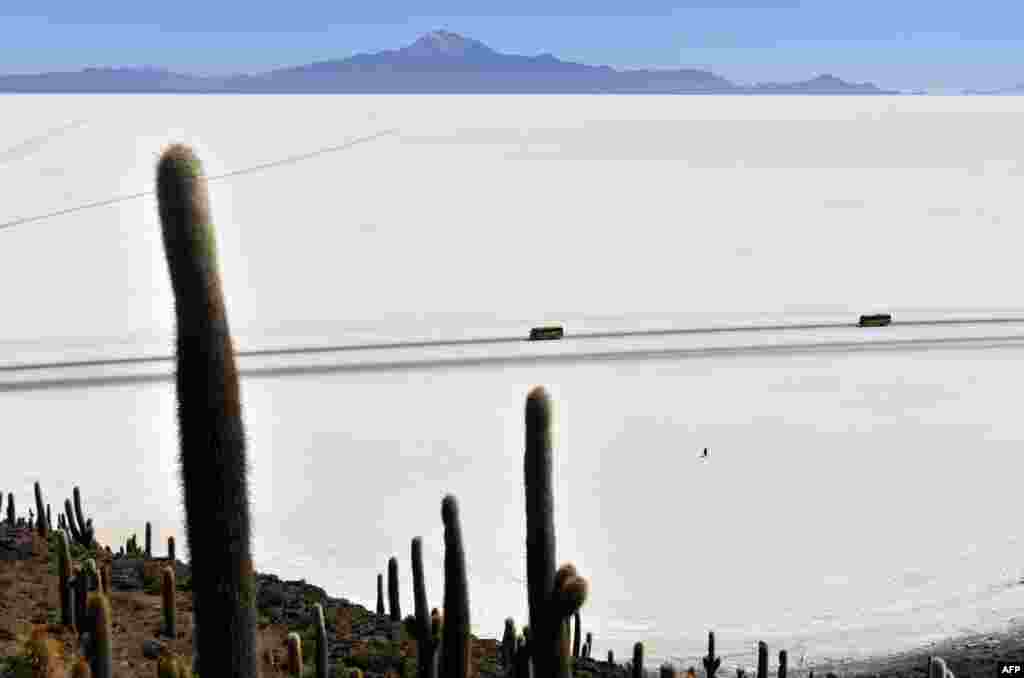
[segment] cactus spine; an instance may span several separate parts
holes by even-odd
[[[290,675],[296,678],[301,678],[303,670],[303,661],[300,636],[294,632],[290,632],[287,637],[287,657],[286,672]]]
[[[92,674],[96,678],[113,678],[113,658],[111,638],[111,632],[112,616],[109,602],[103,594],[96,594],[90,598],[88,614],[93,632]]]
[[[40,537],[46,538],[48,529],[46,520],[45,505],[43,501],[40,484],[37,480],[34,484],[34,490],[36,506],[36,528]]]
[[[425,586],[422,553],[422,538],[418,536],[412,539],[411,550],[413,577],[415,628],[417,647],[418,678],[436,678],[436,656],[438,648],[438,643],[432,631],[432,624],[433,620],[428,613],[428,606]]]
[[[57,532],[58,569],[60,592],[61,616],[62,624],[69,627],[74,625],[74,610],[73,601],[69,585],[71,578],[71,559],[66,536],[63,532]]]
[[[377,600],[376,613],[381,616],[385,615],[383,585],[383,575],[378,572],[377,579]]]
[[[164,631],[167,636],[173,639],[177,637],[176,627],[175,582],[175,577],[174,570],[170,567],[164,567],[162,574],[162,596],[164,623]]]
[[[636,642],[633,650],[632,673],[632,678],[644,678],[643,659],[644,650],[642,642]]]
[[[189,147],[178,144],[164,150],[157,167],[157,194],[164,247],[174,296],[177,333],[177,390],[180,439],[180,458],[188,540],[195,598],[200,608],[201,626],[197,647],[205,665],[202,673],[220,678],[251,678],[257,675],[255,581],[252,561],[246,451],[239,382],[219,271],[206,181],[200,162]]]
[[[777,678],[786,678],[787,674],[788,666],[788,652],[785,650],[781,650],[779,654],[779,665],[777,673]]]
[[[314,604],[314,621],[316,625],[316,678],[328,678],[328,650],[325,623],[323,609],[320,603]]]
[[[768,649],[766,643],[763,641],[758,641],[758,653],[757,678],[767,678],[768,668]]]
[[[526,446],[524,463],[527,524],[526,529],[529,624],[531,631],[531,654],[537,678],[571,678],[571,650],[569,634],[569,619],[585,602],[588,588],[586,580],[578,576],[572,563],[555,568],[554,502],[552,488],[551,414],[548,395],[542,387],[535,387],[528,396],[525,410]]]
[[[388,593],[390,617],[391,621],[396,622],[401,621],[400,602],[398,583],[398,565],[396,557],[391,557],[388,562]]]
[[[468,678],[470,667],[470,615],[466,563],[457,498],[449,494],[443,498],[441,511],[444,528],[445,551],[444,558],[444,629],[441,640],[442,646],[439,671],[440,678]]]
[[[721,658],[715,656],[715,639],[714,632],[709,632],[708,647],[708,653],[702,660],[706,674],[706,678],[713,678],[719,669],[721,664]]]

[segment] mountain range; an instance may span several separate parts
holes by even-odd
[[[41,93],[274,93],[449,94],[600,94],[897,94],[901,92],[883,90],[870,83],[849,83],[828,74],[794,83],[736,84],[705,69],[645,69],[623,70],[562,60],[549,53],[532,56],[501,53],[476,40],[445,30],[429,32],[405,47],[274,70],[255,75],[197,76],[154,67],[86,68],[80,71],[9,75],[0,75],[0,92]]]

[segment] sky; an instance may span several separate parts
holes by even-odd
[[[99,66],[153,65],[196,74],[248,73],[400,47],[431,30],[446,29],[478,40],[502,52],[525,54],[553,53],[560,58],[622,68],[653,67],[702,67],[738,82],[793,81],[828,73],[856,82],[870,81],[883,87],[904,89],[997,88],[1024,82],[1024,4],[1011,0],[856,0],[705,0],[612,2],[608,0],[524,0],[480,3],[469,0],[376,0],[371,3],[341,3],[330,0],[278,3],[185,0],[164,4],[117,0],[89,4],[62,0],[6,0],[0,7],[0,73],[28,73]]]

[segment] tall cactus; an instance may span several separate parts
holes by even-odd
[[[401,621],[400,602],[398,583],[398,565],[396,557],[391,557],[388,562],[388,594],[390,618],[392,622],[396,622]]]
[[[706,678],[714,678],[721,665],[721,657],[716,657],[715,652],[715,639],[714,632],[709,632],[708,645],[708,654],[702,660],[706,674]]]
[[[767,678],[768,670],[768,649],[766,643],[763,641],[758,641],[758,653],[757,678]]]
[[[199,653],[203,662],[203,674],[225,678],[251,678],[257,675],[255,581],[252,561],[246,451],[239,382],[219,271],[206,180],[199,160],[188,146],[177,144],[164,150],[157,167],[157,194],[164,247],[174,296],[177,332],[177,389],[180,441],[180,459],[193,590],[200,609]]]
[[[439,671],[440,678],[469,678],[471,650],[470,641],[470,614],[466,563],[457,498],[449,494],[442,501],[442,519],[444,526],[445,551],[444,556],[444,629],[441,640],[442,646]]]
[[[175,592],[176,591],[174,570],[170,567],[164,567],[162,574],[162,598],[164,621],[164,631],[167,636],[173,639],[177,637],[176,624],[176,615]]]
[[[65,505],[66,523],[68,528],[75,543],[82,544],[83,538],[76,525],[70,500],[65,499]]]
[[[95,678],[112,678],[113,671],[112,635],[111,631],[112,619],[111,609],[108,599],[101,592],[90,597],[88,613],[93,633],[92,674]]]
[[[71,578],[71,559],[66,536],[63,532],[57,532],[58,570],[60,591],[61,616],[62,624],[69,627],[74,625],[74,610],[73,599],[69,585]]]
[[[316,678],[328,678],[328,649],[324,615],[323,609],[320,603],[314,604],[314,622],[316,626]]]
[[[146,523],[145,538],[145,548],[144,557],[149,560],[152,556],[152,529],[151,524],[148,520]]]
[[[34,486],[34,490],[36,506],[36,528],[40,537],[47,538],[48,526],[46,520],[45,506],[43,499],[39,482],[35,481]]]
[[[383,584],[383,574],[378,573],[377,578],[377,598],[376,613],[381,616],[385,615]]]
[[[636,642],[633,649],[632,672],[632,678],[644,678],[643,660],[644,656],[644,648],[642,642]]]
[[[412,539],[411,550],[413,577],[414,607],[417,648],[418,678],[436,678],[436,656],[438,648],[438,643],[432,631],[432,620],[428,610],[427,596],[425,585],[422,552],[422,538],[418,536]]]
[[[788,666],[788,652],[785,650],[781,650],[779,654],[779,665],[777,673],[777,678],[786,678],[787,674]]]
[[[10,526],[14,526],[16,522],[16,518],[15,507],[14,501],[13,494],[9,492],[7,496],[7,520]]]
[[[535,387],[528,396],[525,411],[525,461],[526,529],[529,624],[531,631],[531,654],[536,678],[571,678],[571,650],[569,634],[569,619],[585,602],[588,588],[587,581],[578,575],[573,564],[565,564],[555,570],[556,544],[554,525],[554,502],[552,488],[551,412],[548,395],[542,387]]]

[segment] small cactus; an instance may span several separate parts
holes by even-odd
[[[149,560],[152,556],[152,552],[151,548],[152,544],[152,529],[151,524],[148,520],[146,523],[145,538],[145,548],[144,557]]]
[[[112,626],[112,616],[109,602],[103,594],[96,594],[90,598],[88,613],[93,633],[92,674],[96,678],[113,678],[113,658],[111,624]]]
[[[576,610],[573,615],[573,624],[574,628],[573,633],[573,649],[572,653],[574,658],[579,658],[581,650],[581,618],[579,610]]]
[[[612,650],[608,650],[607,657],[607,663],[610,665],[614,665],[614,654]]]
[[[7,508],[7,520],[9,525],[14,526],[16,523],[16,517],[14,499],[12,493],[8,493]]]
[[[69,627],[74,625],[74,611],[73,598],[69,584],[71,580],[71,558],[66,536],[63,532],[57,532],[57,540],[59,588],[62,624]]]
[[[643,661],[644,648],[642,642],[636,642],[633,649],[632,672],[632,678],[644,678]]]
[[[175,595],[176,587],[174,570],[170,567],[164,567],[162,574],[162,598],[164,622],[164,632],[168,637],[173,639],[177,637]]]
[[[39,482],[37,480],[34,484],[34,488],[36,507],[36,528],[40,537],[47,538],[48,526],[46,521],[45,506],[43,499]]]
[[[709,632],[708,645],[708,654],[702,660],[703,665],[706,673],[706,678],[714,678],[721,665],[721,657],[716,657],[715,652],[715,639],[714,632]]]
[[[47,528],[48,532],[53,530],[52,518],[51,513],[51,507],[49,503],[46,506],[46,514]]]
[[[505,619],[503,634],[501,644],[501,653],[503,665],[507,673],[511,673],[511,670],[514,664],[514,657],[516,638],[515,620],[510,617]]]
[[[422,554],[422,537],[414,537],[411,544],[411,554],[413,574],[414,605],[415,617],[415,632],[417,647],[418,678],[436,678],[436,655],[439,644],[432,631],[433,619],[428,614],[428,608],[424,577],[424,572]]]
[[[383,574],[378,573],[377,578],[377,601],[376,612],[380,617],[385,615],[383,587]]]
[[[768,670],[768,649],[766,643],[763,641],[758,641],[758,648],[757,678],[767,678]]]
[[[288,674],[297,678],[301,678],[303,670],[303,661],[300,636],[294,632],[290,632],[287,637],[287,659],[286,670]]]
[[[392,622],[401,621],[400,602],[398,583],[398,565],[396,557],[391,557],[388,562],[388,593],[390,618]]]
[[[785,650],[781,650],[779,654],[779,665],[777,673],[777,678],[786,678],[788,667],[788,652]]]
[[[328,678],[328,652],[327,639],[323,609],[320,603],[314,604],[314,622],[316,626],[316,678]]]

